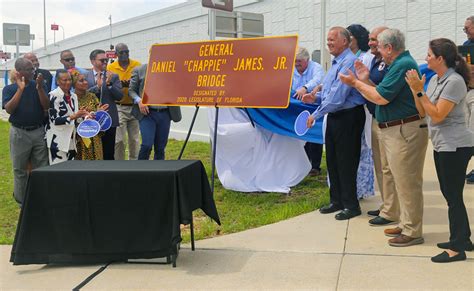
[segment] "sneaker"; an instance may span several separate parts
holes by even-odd
[[[397,222],[386,219],[380,216],[378,216],[374,218],[369,220],[369,224],[372,226],[379,226],[392,225],[397,223]]]
[[[466,179],[466,183],[469,184],[474,184],[474,175],[470,176],[470,177]]]
[[[394,238],[390,239],[389,240],[388,242],[390,246],[397,247],[405,247],[420,244],[424,243],[424,241],[423,237],[415,238],[400,234],[400,235]]]
[[[384,234],[389,237],[396,237],[400,235],[401,235],[402,231],[402,229],[398,227],[396,227],[394,228],[385,229],[384,231]]]

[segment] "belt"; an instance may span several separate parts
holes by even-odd
[[[361,109],[363,108],[363,105],[357,105],[357,106],[345,109],[340,110],[335,112],[330,113],[327,115],[334,116],[338,116],[338,115],[346,113],[352,111],[352,110]]]
[[[45,125],[40,124],[36,125],[24,126],[12,123],[11,125],[14,127],[27,131],[30,131],[35,130],[44,126]]]
[[[416,121],[422,119],[422,117],[421,117],[417,114],[403,119],[390,121],[386,122],[379,123],[378,125],[381,129],[399,125]]]
[[[126,106],[133,106],[133,104],[126,104],[120,103],[116,103],[117,105]]]
[[[150,111],[154,111],[159,112],[166,111],[169,109],[167,108],[149,108]]]

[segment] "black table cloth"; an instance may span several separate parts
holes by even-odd
[[[21,212],[10,260],[14,264],[81,263],[99,263],[131,259],[163,257],[177,254],[177,245],[181,241],[180,224],[189,224],[192,220],[192,211],[199,208],[220,225],[219,218],[204,167],[200,161],[181,161],[70,161],[34,170],[29,179],[24,203]]]

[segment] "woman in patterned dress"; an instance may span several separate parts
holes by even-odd
[[[79,107],[80,108],[92,113],[98,110],[106,110],[109,106],[106,104],[100,106],[99,102],[94,94],[87,91],[88,83],[84,75],[80,74],[77,70],[70,70],[73,81],[73,86],[78,99]],[[76,145],[77,149],[76,160],[103,160],[103,154],[101,136],[104,132],[100,132],[99,134],[91,138],[85,138],[78,136]]]
[[[46,135],[49,157],[49,164],[54,164],[74,159],[76,154],[76,133],[75,124],[78,118],[83,117],[88,114],[85,110],[79,109],[77,97],[71,90],[71,75],[65,70],[57,70],[57,88],[49,93],[50,103],[50,107],[48,111],[49,119],[46,129]]]
[[[366,198],[375,195],[374,186],[374,168],[371,145],[371,138],[370,134],[371,132],[372,116],[364,105],[366,116],[366,121],[361,140],[361,148],[360,159],[357,176],[357,195],[359,199]],[[353,24],[347,27],[347,29],[351,34],[351,40],[350,49],[368,68],[374,56],[368,52],[369,48],[368,44],[369,32],[366,28],[358,24]]]

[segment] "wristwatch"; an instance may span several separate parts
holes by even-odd
[[[418,98],[419,97],[420,98],[424,96],[422,95],[426,94],[422,91],[421,91],[416,94]]]

